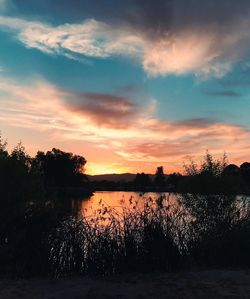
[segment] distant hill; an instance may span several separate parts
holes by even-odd
[[[90,181],[105,181],[103,180],[116,182],[123,181],[128,182],[134,180],[136,176],[136,174],[129,173],[117,174],[113,173],[115,174],[111,174],[95,175],[87,175]],[[149,175],[152,180],[154,177],[154,175],[150,174]]]
[[[123,180],[121,181],[126,181],[126,182],[134,180],[136,176],[136,174],[129,173],[117,174],[113,173],[115,174],[111,174],[93,175],[87,175],[90,181],[105,181],[103,180],[117,182]]]

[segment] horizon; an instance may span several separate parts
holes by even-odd
[[[18,0],[0,0],[0,130],[4,138],[8,139],[10,150],[21,140],[31,157],[39,150],[46,152],[54,147],[83,156],[87,159],[86,173],[91,175],[132,173],[143,172],[153,174],[157,166],[162,165],[166,173],[183,172],[183,162],[192,159],[199,162],[208,150],[217,159],[226,151],[230,163],[238,165],[249,160],[250,144],[250,123],[249,119],[250,103],[250,3],[246,0],[232,1],[198,0],[150,1],[129,0],[125,1],[53,0],[22,1]]]
[[[154,176],[155,174],[158,166],[163,166],[164,173],[165,175],[169,175],[174,173],[178,173],[182,175],[185,175],[185,169],[184,165],[188,165],[191,163],[189,162],[194,162],[198,167],[199,163],[201,165],[203,159],[205,158],[206,154],[211,154],[214,160],[219,160],[223,159],[223,155],[225,155],[227,165],[235,165],[240,168],[241,164],[245,163],[245,162],[249,163],[248,160],[242,161],[237,162],[239,163],[233,163],[228,156],[226,152],[225,152],[221,155],[216,156],[212,153],[207,150],[201,157],[195,157],[187,159],[182,161],[182,168],[179,170],[170,171],[169,169],[171,169],[171,165],[168,165],[167,170],[164,165],[160,165],[160,163],[156,164],[156,165],[155,169],[151,172],[142,171],[138,168],[136,172],[124,171],[126,172],[96,172],[92,173],[87,170],[89,170],[88,165],[89,163],[87,159],[85,164],[84,171],[85,174],[90,176],[107,175],[119,175],[130,174],[135,175],[139,173],[143,173]],[[3,136],[0,130],[0,137],[2,137],[2,141],[7,143],[6,149],[10,154],[13,149],[14,149],[17,144],[14,144],[12,148],[9,146],[8,139]],[[24,148],[28,156],[32,157],[30,158],[35,158],[37,152],[32,155],[29,154],[26,150],[25,144],[23,144],[22,140],[19,140]],[[45,149],[43,152],[45,153],[52,150],[54,147],[49,149]],[[70,153],[78,155],[82,155],[76,152],[72,152],[68,151]],[[58,149],[62,151],[62,148]]]

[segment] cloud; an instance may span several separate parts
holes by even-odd
[[[70,151],[79,152],[80,148],[85,150],[82,154],[88,154],[87,159],[93,163],[105,162],[122,163],[122,169],[129,168],[136,171],[136,165],[146,171],[153,171],[156,165],[160,163],[168,166],[168,169],[182,171],[182,163],[188,155],[194,157],[202,157],[207,148],[215,155],[220,155],[225,150],[228,154],[231,162],[237,163],[248,159],[250,147],[249,143],[250,137],[250,132],[247,128],[233,124],[219,122],[215,120],[199,118],[175,122],[154,118],[154,110],[149,107],[140,107],[130,99],[122,96],[111,94],[101,94],[86,92],[80,94],[64,90],[39,78],[32,78],[34,83],[21,84],[5,77],[1,77],[0,84],[0,125],[21,132],[32,130],[33,134],[28,134],[30,139],[29,143],[34,144],[34,135],[38,140],[40,136],[46,136],[46,144],[50,142],[50,146],[70,144]]]
[[[138,118],[140,114],[138,106],[133,102],[131,100],[121,96],[111,94],[91,93],[74,93],[72,92],[67,95],[68,100],[65,105],[72,111],[76,113],[80,116],[86,117],[90,119],[99,126],[104,126],[114,128],[128,128],[136,118]]]
[[[112,55],[137,55],[140,51],[140,47],[142,42],[141,38],[130,32],[125,29],[116,29],[104,23],[93,20],[88,20],[78,24],[66,24],[54,27],[43,23],[27,21],[22,19],[6,17],[0,17],[0,25],[1,27],[18,33],[17,38],[24,43],[27,47],[39,49],[39,50],[49,54],[59,54],[63,55],[71,53],[72,54],[81,54],[88,57],[108,58]]]
[[[184,1],[180,0],[172,1],[129,1],[126,6],[112,1],[108,5],[117,6],[117,12],[114,17],[108,18],[108,9],[103,9],[103,16],[94,4],[92,10],[94,16],[98,16],[101,19],[86,19],[82,22],[70,23],[54,26],[45,23],[28,21],[24,19],[7,17],[0,17],[0,28],[13,32],[20,41],[30,48],[35,48],[50,55],[63,55],[75,59],[79,59],[79,55],[104,59],[108,57],[116,57],[123,56],[138,62],[149,75],[156,76],[170,74],[182,74],[193,73],[204,78],[211,76],[222,77],[231,70],[232,66],[249,55],[250,51],[250,36],[249,32],[250,20],[249,2],[242,0],[237,4],[223,0],[218,3],[214,1],[200,1],[194,0]]]
[[[166,131],[173,130],[173,128],[176,130],[182,130],[188,128],[195,128],[197,129],[206,128],[214,124],[214,121],[210,119],[206,118],[196,118],[194,119],[189,119],[176,122],[167,122],[163,120],[156,119],[152,119],[147,121],[147,127],[151,129],[149,130],[156,131]]]
[[[227,153],[231,161],[238,162],[247,159],[248,155],[247,153],[250,148],[248,140],[250,136],[250,131],[243,127],[231,124],[215,122],[211,122],[207,123],[202,127],[199,126],[200,120],[196,123],[193,119],[190,123],[188,120],[185,126],[185,122],[177,123],[162,121],[157,131],[154,130],[154,138],[151,138],[150,142],[145,139],[144,142],[137,142],[137,144],[128,145],[125,150],[119,151],[119,154],[126,159],[130,161],[139,161],[164,162],[168,161],[172,168],[174,166],[181,172],[183,161],[188,157],[202,157],[208,148],[214,155],[221,155],[225,150]]]
[[[157,32],[164,32],[173,28],[194,27],[213,24],[218,25],[231,23],[240,18],[248,14],[249,10],[249,0],[243,0],[234,1],[230,0],[222,0],[218,1],[214,0],[132,0],[121,1],[113,0],[104,1],[82,0],[38,0],[34,2],[33,0],[26,0],[25,3],[21,0],[13,0],[23,16],[26,7],[33,11],[36,9],[43,15],[49,15],[51,19],[57,14],[62,18],[66,17],[70,20],[74,20],[92,17],[105,22],[110,22],[115,25],[128,24],[138,29],[145,31],[151,31],[153,35]]]
[[[142,116],[145,118],[150,111],[151,114],[151,102],[144,102],[144,106],[140,107],[131,99],[118,95],[86,92],[80,93],[61,89],[41,79],[37,79],[29,85],[22,85],[12,80],[1,77],[0,90],[1,112],[9,120],[8,123],[15,125],[19,122],[20,116],[28,126],[33,127],[36,121],[42,130],[49,127],[66,131],[71,131],[78,127],[85,127],[85,133],[89,129],[91,133],[94,131],[106,132],[116,130],[124,130],[132,126],[132,123],[139,121]],[[77,128],[75,134],[80,133]]]

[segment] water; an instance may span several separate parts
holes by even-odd
[[[128,210],[132,210],[136,203],[136,208],[143,210],[146,199],[151,198],[155,203],[160,196],[164,199],[162,204],[169,203],[173,206],[174,205],[180,207],[178,203],[178,198],[184,196],[177,193],[170,193],[166,192],[164,193],[148,192],[144,193],[140,192],[118,191],[100,191],[95,193],[90,197],[82,200],[72,201],[72,213],[80,218],[84,216],[84,217],[91,218],[97,215],[99,210],[105,207],[112,208],[115,212],[121,214],[122,212],[122,208],[126,207]],[[241,204],[246,202],[243,199],[247,200],[248,204],[250,203],[250,197],[248,196],[237,195],[236,200],[238,201],[238,205],[243,205]]]
[[[115,191],[101,191],[93,193],[94,195],[78,203],[77,209],[81,215],[89,217],[93,216],[97,210],[105,206],[114,208],[117,212],[121,211],[124,206],[130,209],[132,209],[135,203],[138,202],[137,207],[143,209],[146,198],[152,198],[153,201],[155,201],[161,196],[167,201],[174,203],[176,202],[178,194],[171,193],[165,192],[167,193],[161,193],[149,192],[145,193],[139,192]]]

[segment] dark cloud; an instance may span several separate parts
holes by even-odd
[[[219,26],[219,29],[223,29],[223,24],[232,24],[238,19],[248,15],[250,10],[250,2],[247,0],[191,0],[128,0],[124,1],[112,0],[101,0],[97,1],[89,0],[30,0],[13,0],[13,2],[19,12],[25,14],[43,15],[70,21],[82,20],[84,18],[94,18],[105,21],[109,23],[117,23],[128,24],[142,29],[146,32],[154,32],[154,34],[158,32],[176,30],[180,27],[192,28],[192,26],[203,25]]]
[[[111,94],[93,93],[71,93],[67,95],[67,99],[66,106],[71,110],[78,114],[91,119],[95,123],[100,126],[104,126],[113,128],[118,129],[123,129],[129,127],[131,124],[131,120],[137,116],[138,116],[139,112],[138,106],[130,100],[124,97],[116,95]]]
[[[124,1],[112,0],[71,0],[44,0],[30,1],[13,0],[16,7],[15,16],[28,19],[27,14],[34,20],[44,19],[53,25],[53,30],[59,29],[55,25],[66,24],[62,30],[72,29],[64,34],[54,34],[54,39],[57,35],[56,42],[51,44],[51,39],[45,37],[41,43],[39,35],[37,41],[23,29],[24,33],[17,35],[19,39],[30,47],[35,47],[43,51],[48,48],[53,53],[69,55],[69,50],[85,56],[94,56],[91,48],[96,47],[98,51],[94,54],[99,57],[107,57],[115,55],[129,56],[139,62],[147,73],[152,76],[164,75],[172,73],[176,74],[195,73],[206,78],[212,75],[218,79],[231,71],[232,66],[248,57],[250,50],[249,28],[250,20],[250,0],[129,0]],[[78,41],[79,37],[70,24],[79,24],[87,20],[90,25],[90,19],[94,19],[98,22],[95,28],[90,31],[86,51],[86,40],[83,46]],[[85,25],[81,36],[84,40]],[[1,26],[6,26],[4,19]],[[129,41],[128,42],[123,45],[123,41]],[[108,26],[103,26],[102,21]],[[12,23],[12,28],[17,29]],[[62,48],[60,53],[57,50]],[[117,40],[117,45],[113,44]]]
[[[242,94],[236,91],[230,90],[225,90],[221,91],[207,91],[203,93],[207,95],[209,96],[220,97],[241,97],[242,95]]]
[[[24,1],[20,0],[13,0],[16,7],[19,12],[27,14],[38,14],[48,16],[52,16],[60,18],[68,18],[68,20],[81,20],[84,18],[94,18],[105,21],[114,22],[125,22],[145,26],[149,25],[152,26],[158,26],[163,19],[165,19],[164,23],[168,22],[168,18],[165,20],[166,14],[171,12],[172,0],[158,0],[154,1],[150,0],[128,0],[124,1],[110,0],[101,0],[97,1],[89,0],[35,0],[37,1],[29,0]]]

